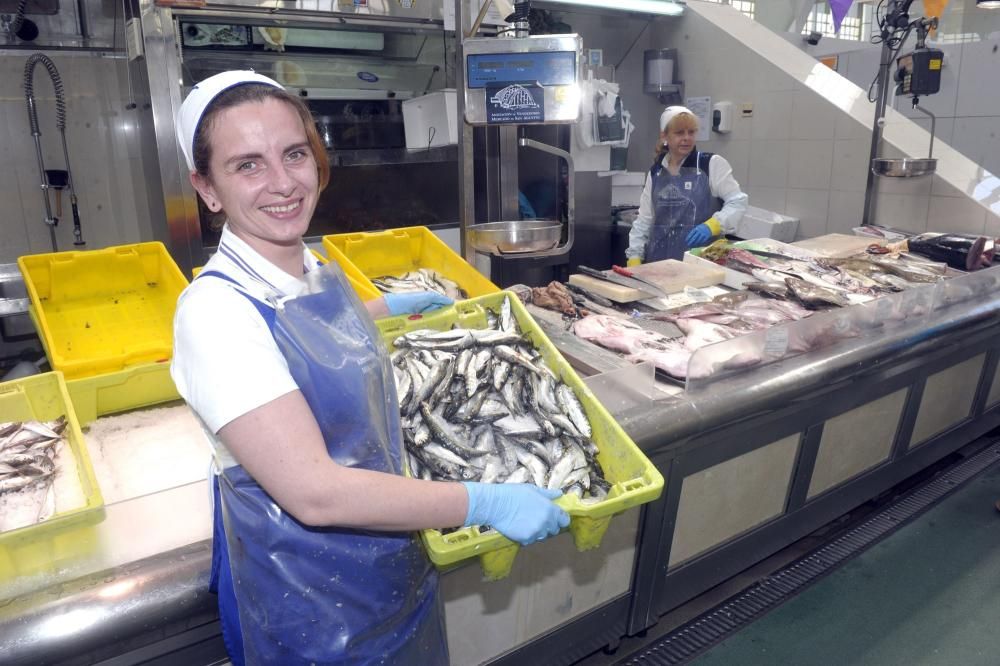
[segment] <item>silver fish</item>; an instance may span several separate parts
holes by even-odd
[[[476,457],[480,454],[473,449],[466,446],[456,437],[455,433],[442,418],[433,413],[427,403],[421,403],[420,409],[426,423],[433,435],[437,437],[441,445],[463,459],[467,459]]]
[[[515,331],[515,323],[510,302],[509,297],[505,297],[501,306],[499,317],[499,327],[501,331]]]
[[[551,490],[558,489],[562,489],[566,484],[567,478],[573,470],[573,460],[568,456],[562,458],[551,467],[549,474],[548,483],[546,487]]]
[[[579,432],[589,439],[592,435],[592,429],[581,404],[575,394],[569,386],[562,384],[556,388],[556,396],[560,406],[564,412]]]
[[[531,473],[524,467],[519,467],[506,478],[502,483],[528,483],[531,479]]]
[[[541,488],[546,487],[547,476],[548,470],[544,463],[536,456],[522,448],[514,446],[514,450],[518,460],[529,471],[533,484]]]

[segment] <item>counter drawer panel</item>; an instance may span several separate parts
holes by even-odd
[[[800,434],[796,433],[734,458],[687,476],[683,480],[670,553],[669,564],[671,568],[724,542],[782,514],[785,507],[799,446]]]
[[[809,484],[808,499],[813,497],[885,461],[889,457],[906,400],[907,390],[903,389],[839,415],[825,422],[812,477]]]
[[[981,354],[930,376],[926,381],[918,413],[909,445],[911,449],[925,442],[935,435],[965,419],[970,415],[979,379],[986,354]]]
[[[485,581],[479,565],[468,564],[440,574],[441,595],[443,599],[451,665],[478,664],[489,661],[597,608],[628,592],[632,577],[640,511],[632,508],[611,521],[600,548],[581,552],[577,551],[572,536],[566,532],[521,551],[509,576],[497,581]]]
[[[988,396],[984,408],[989,409],[995,406],[1000,400],[1000,364],[998,364],[992,379]]]

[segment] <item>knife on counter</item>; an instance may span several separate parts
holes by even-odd
[[[613,272],[624,277],[638,281],[647,286],[647,291],[652,290],[657,295],[661,297],[669,296],[664,290],[654,283],[635,274],[635,272],[627,268],[615,265],[611,268]]]
[[[608,272],[595,269],[586,266],[580,265],[576,268],[579,272],[601,280],[638,290],[650,295],[652,297],[659,297],[667,295],[660,289],[633,278],[620,275],[614,272]]]

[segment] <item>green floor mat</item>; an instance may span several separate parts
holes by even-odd
[[[771,664],[818,665],[846,664],[859,665],[924,664],[937,665],[1000,664],[1000,516],[993,504],[1000,496],[1000,465],[995,465],[933,508],[785,604],[718,645],[694,661],[698,666]]]

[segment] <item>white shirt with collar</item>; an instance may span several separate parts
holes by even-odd
[[[217,469],[222,469],[237,464],[216,435],[229,422],[298,388],[267,324],[256,307],[229,282],[220,278],[207,276],[194,280],[179,297],[174,319],[174,346],[171,374],[179,393],[201,420],[215,452]],[[232,233],[227,225],[223,229],[218,250],[206,264],[203,271],[216,271],[237,281],[248,294],[266,304],[270,299],[298,295],[305,284],[277,267]],[[307,271],[319,266],[319,262],[303,244],[303,265]]]

